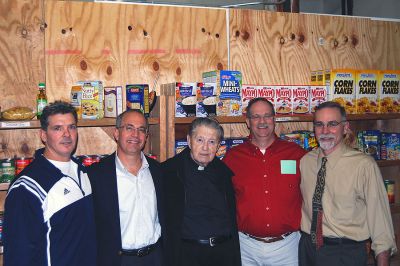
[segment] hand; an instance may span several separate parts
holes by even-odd
[[[377,263],[377,266],[389,266],[390,252],[388,251],[384,251],[380,253],[376,256]]]

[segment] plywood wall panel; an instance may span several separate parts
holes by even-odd
[[[21,0],[17,1],[13,0],[5,0],[0,2],[0,96],[0,105],[2,110],[18,105],[32,108],[36,108],[35,95],[36,97],[37,83],[45,81],[44,71],[45,67],[44,62],[44,34],[40,27],[43,21],[42,17],[40,0]]]

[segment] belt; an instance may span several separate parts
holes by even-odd
[[[323,237],[323,244],[326,245],[333,245],[350,244],[362,244],[367,242],[367,240],[358,241],[347,238],[339,238]],[[302,234],[310,238],[312,237],[308,234],[304,232],[302,232]]]
[[[250,234],[243,232],[241,232],[251,238],[264,243],[271,243],[276,242],[282,240],[288,236],[294,232],[288,232],[277,237],[265,237],[265,238],[254,236]]]
[[[147,255],[155,249],[160,241],[160,238],[156,243],[137,249],[129,249],[131,250],[126,249],[122,249],[119,251],[119,255],[122,256],[133,256],[142,257]]]
[[[207,239],[182,239],[182,241],[190,243],[194,243],[197,244],[210,246],[212,247],[216,245],[221,244],[231,239],[231,235],[227,236],[223,236],[211,237]]]

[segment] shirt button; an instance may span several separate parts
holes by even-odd
[[[269,207],[266,207],[267,212],[269,209]]]
[[[267,224],[267,228],[268,227],[271,225]]]
[[[264,173],[264,177],[267,177],[266,173],[265,175]]]
[[[266,189],[265,193],[268,194],[268,191]]]
[[[265,160],[262,161],[265,162]]]

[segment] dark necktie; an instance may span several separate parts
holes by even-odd
[[[326,166],[327,158],[323,156],[321,166],[318,172],[316,185],[312,201],[312,207],[313,211],[312,215],[311,232],[310,230],[311,240],[315,246],[317,250],[323,245],[322,224],[323,211],[322,202],[322,198],[324,190],[325,184],[326,170]]]

